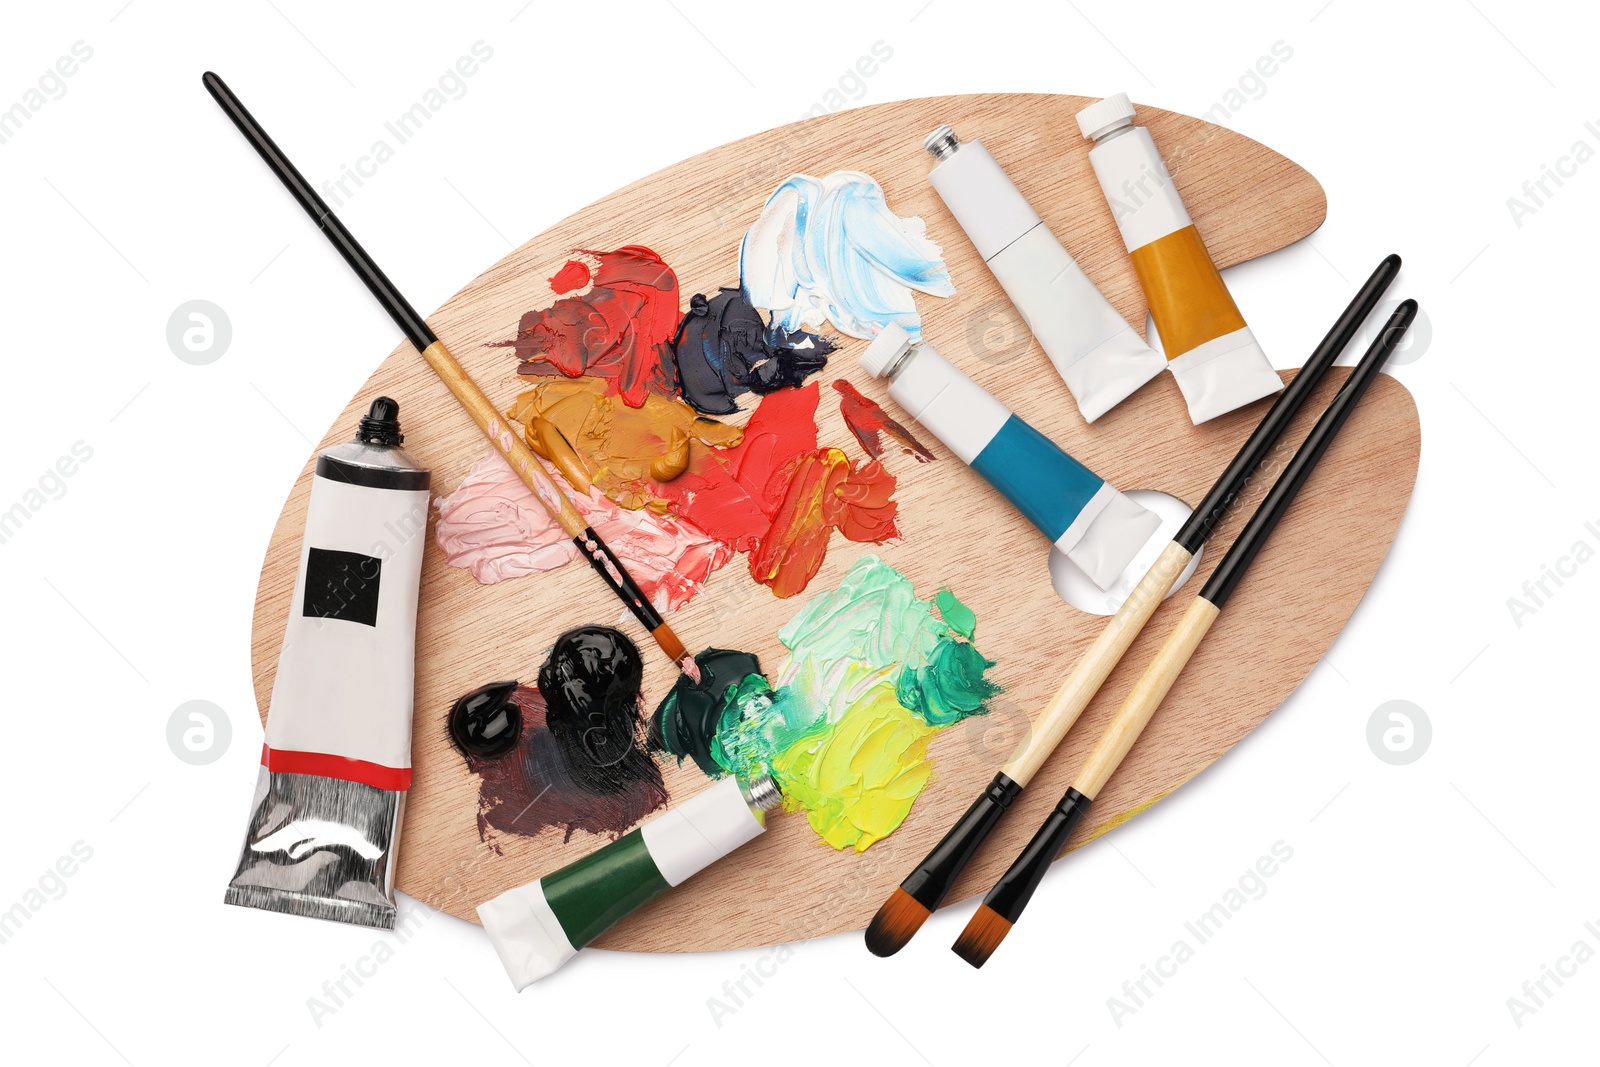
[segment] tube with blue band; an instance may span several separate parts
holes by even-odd
[[[868,347],[860,362],[871,376],[889,379],[888,394],[958,456],[1000,491],[1101,589],[1109,589],[1160,524],[1159,517],[1124,495],[1013,413],[928,344],[914,344],[906,331],[891,323]]]

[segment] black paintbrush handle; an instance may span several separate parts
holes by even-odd
[[[1023,789],[1001,771],[961,818],[918,866],[901,884],[901,888],[931,912],[937,909],[981,842]]]
[[[984,898],[984,904],[1010,923],[1014,923],[1034,893],[1047,870],[1065,846],[1074,829],[1092,804],[1092,800],[1075,789],[1070,788],[1013,864]]]
[[[572,539],[579,550],[597,573],[624,603],[635,617],[645,628],[653,633],[663,625],[663,619],[612,550],[591,527]]]
[[[438,340],[425,322],[335,215],[319,195],[219,76],[209,71],[203,74],[204,86],[281,182],[317,224],[419,352]]]
[[[1277,400],[1203,500],[1176,535],[1173,540],[1195,555],[1224,515],[1309,397],[1377,304],[1400,270],[1402,258],[1392,253],[1378,265]]]
[[[1335,396],[1202,589],[1199,595],[1221,609],[1312,471],[1376,377],[1414,319],[1418,306],[1416,300],[1408,299],[1399,304],[1379,334]]]

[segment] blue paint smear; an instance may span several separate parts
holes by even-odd
[[[945,297],[956,292],[938,246],[926,237],[920,218],[899,218],[888,208],[881,185],[864,173],[840,171],[821,179],[795,174],[775,189],[741,245],[741,281],[753,304],[773,312],[772,326],[789,331],[818,327],[826,320],[843,334],[870,339],[891,322],[902,326],[913,339],[920,339],[920,321],[912,291]]]

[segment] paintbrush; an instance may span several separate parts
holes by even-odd
[[[1287,388],[1282,392],[1207,495],[1078,661],[1044,712],[1032,724],[1028,737],[958,822],[888,898],[865,931],[866,946],[877,956],[890,956],[901,949],[940,903],[988,834],[1078,718],[1251,477],[1397,275],[1402,260],[1393,253],[1384,259],[1357,293]]]
[[[1076,776],[1073,783],[1028,845],[987,895],[953,946],[953,951],[974,967],[982,967],[1011,929],[1046,872],[1097,795],[1126,756],[1229,601],[1249,567],[1405,333],[1418,310],[1415,299],[1401,302],[1260,504],[1226,554],[1128,694]]]
[[[534,453],[392,283],[219,76],[206,71],[202,83],[265,162],[315,222],[490,441],[503,453],[513,469],[564,531],[574,541],[583,557],[680,669],[694,678],[699,670],[684,645],[641,590],[624,565],[595,530],[588,526],[575,506],[548,476]]]

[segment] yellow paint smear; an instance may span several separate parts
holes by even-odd
[[[795,743],[775,759],[773,769],[791,810],[805,809],[812,828],[835,849],[854,848],[859,853],[900,826],[932,773],[926,747],[938,729],[928,726],[897,702],[894,685],[886,680],[868,689],[848,706],[839,722],[826,732]]]

